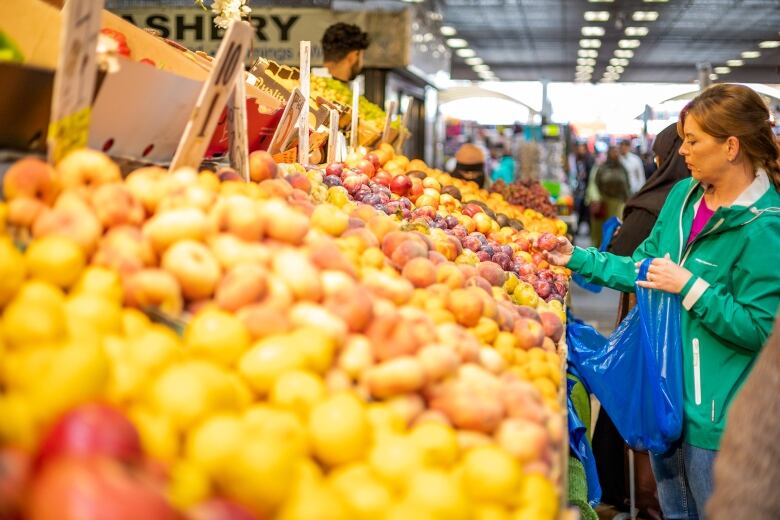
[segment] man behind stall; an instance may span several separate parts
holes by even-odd
[[[369,35],[361,30],[358,26],[344,23],[336,23],[327,28],[321,40],[323,51],[324,67],[327,68],[332,78],[345,82],[353,81],[361,72],[363,65],[364,52],[368,47],[370,43]]]

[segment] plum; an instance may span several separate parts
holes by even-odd
[[[338,176],[334,175],[328,175],[324,177],[323,182],[326,186],[330,187],[335,186],[339,186],[343,185],[341,180]]]
[[[546,232],[540,235],[537,240],[537,248],[546,251],[552,251],[556,249],[559,244],[557,236],[552,233]]]

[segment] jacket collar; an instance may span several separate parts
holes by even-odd
[[[756,177],[752,183],[742,192],[732,204],[731,206],[741,206],[748,207],[754,205],[767,191],[770,187],[771,183],[766,172],[762,167],[756,171]]]

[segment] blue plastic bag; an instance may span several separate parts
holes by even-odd
[[[569,351],[569,359],[590,392],[597,397],[628,445],[637,450],[648,450],[655,453],[664,453],[681,436],[683,419],[683,378],[679,296],[660,291],[636,287],[637,303],[609,338],[605,338],[590,326],[570,315],[566,333]],[[651,259],[647,259],[641,263],[638,279],[645,280]]]
[[[603,223],[602,230],[602,242],[599,246],[599,251],[606,251],[616,231],[621,226],[621,221],[616,217],[612,217]],[[572,278],[575,283],[584,289],[594,293],[600,293],[603,288],[602,286],[588,282],[583,276],[577,273],[574,273]]]
[[[582,422],[575,409],[571,397],[572,387],[577,383],[574,380],[567,378],[567,396],[569,445],[571,455],[577,458],[583,465],[585,471],[587,483],[588,503],[593,507],[599,504],[601,499],[601,490],[595,458],[589,441],[587,438],[587,431],[586,427]]]

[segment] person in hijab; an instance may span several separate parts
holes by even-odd
[[[452,176],[460,179],[477,183],[479,187],[483,187],[485,182],[485,153],[477,146],[470,143],[464,143],[458,150],[455,155],[456,164],[452,172]]]
[[[607,250],[617,255],[628,256],[649,236],[668,194],[675,183],[691,176],[684,159],[678,152],[682,143],[674,123],[663,130],[656,137],[653,148],[658,168],[640,190],[626,202],[623,212],[623,223]],[[628,496],[625,484],[625,444],[610,418],[602,409],[595,426],[592,444],[602,487],[602,502],[619,506],[624,504]],[[661,515],[656,494],[656,485],[647,453],[637,452],[635,456],[635,467],[637,507],[647,518],[661,519]],[[634,294],[622,293],[618,310],[617,323],[622,320],[635,303]]]
[[[621,162],[618,147],[610,146],[607,152],[607,156],[604,162],[596,166],[590,177],[586,196],[590,211],[590,226],[591,242],[594,247],[599,247],[602,242],[602,225],[613,216],[619,217],[623,210],[624,205],[631,193],[631,188],[628,173]]]

